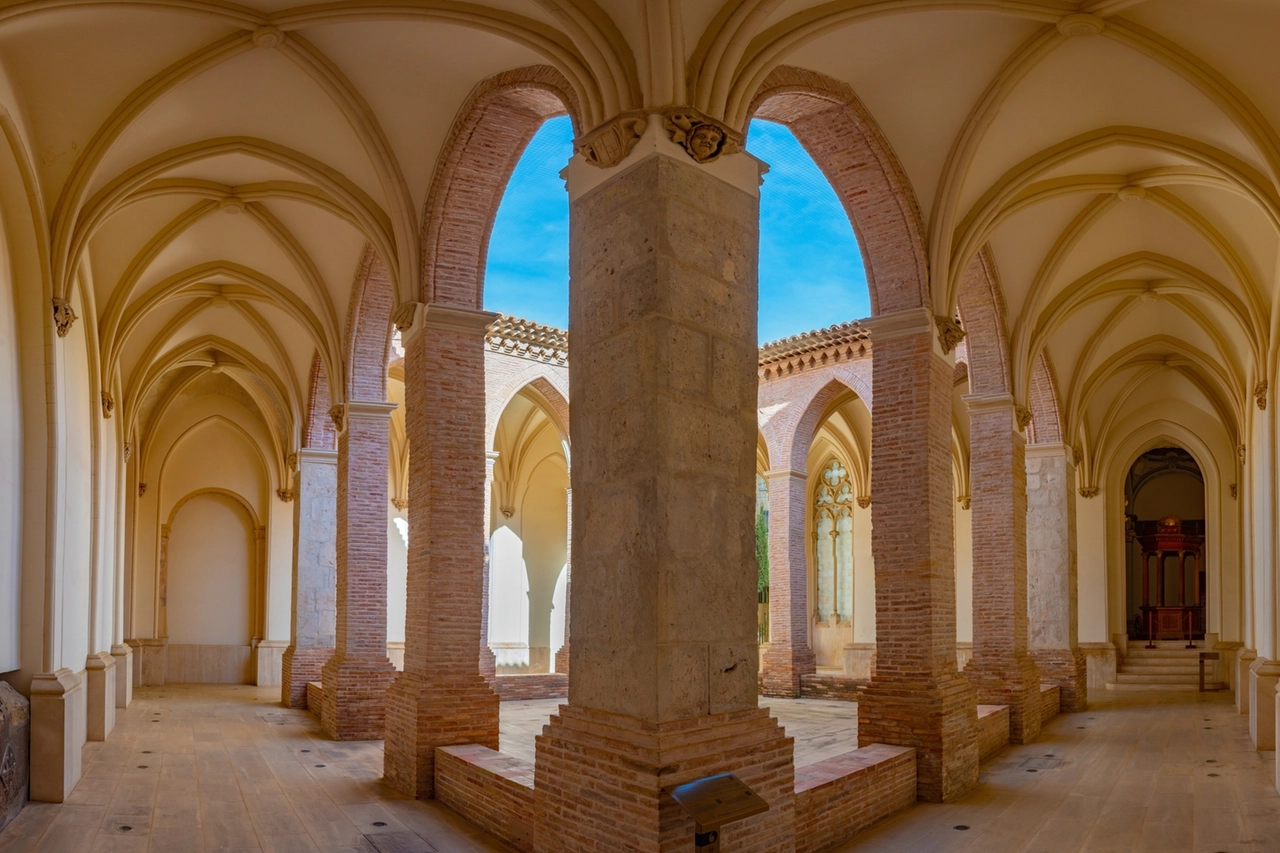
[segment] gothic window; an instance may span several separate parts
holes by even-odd
[[[855,496],[847,468],[837,460],[832,460],[823,470],[814,497],[815,559],[817,571],[817,606],[815,614],[817,621],[849,621],[852,612],[853,556],[853,508]]]

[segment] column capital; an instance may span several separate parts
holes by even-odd
[[[572,202],[652,156],[662,156],[715,177],[754,197],[758,197],[762,177],[768,166],[745,151],[721,154],[706,162],[698,163],[686,147],[673,139],[667,127],[672,117],[683,111],[676,109],[646,111],[642,114],[629,113],[615,117],[582,137],[578,142],[577,151],[561,174]],[[594,156],[591,149],[600,147],[598,141],[610,137],[628,136],[624,143],[631,146],[629,153],[610,166],[597,165],[603,160]]]
[[[302,448],[297,452],[297,456],[299,467],[303,464],[337,465],[337,461],[338,455],[336,450],[306,448]]]
[[[452,333],[471,334],[483,337],[498,315],[494,312],[443,303],[432,303],[423,306],[422,322],[420,328],[428,328]]]
[[[785,477],[791,477],[803,481],[807,481],[808,476],[808,472],[801,470],[786,468],[788,469],[775,469],[763,472],[762,476],[768,481]]]
[[[1011,414],[1015,407],[1014,398],[1009,394],[970,394],[962,395],[962,399],[966,404],[971,414],[984,411],[1007,411]]]
[[[894,312],[875,315],[862,321],[862,325],[868,329],[873,345],[878,340],[885,340],[921,334],[932,334],[934,324],[931,313],[923,306]]]
[[[1067,462],[1074,466],[1074,452],[1070,445],[1059,442],[1045,443],[1028,444],[1026,448],[1026,457],[1048,458],[1061,456],[1065,458]]]
[[[348,421],[353,419],[372,420],[389,420],[393,413],[398,408],[398,404],[391,402],[383,402],[350,400],[345,405],[345,416]]]

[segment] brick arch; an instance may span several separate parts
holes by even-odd
[[[523,388],[531,387],[545,398],[560,422],[555,424],[565,440],[569,441],[569,407],[567,382],[547,365],[533,363],[493,387],[486,389],[486,417],[485,448],[493,449],[498,424],[508,405]]]
[[[1006,309],[996,267],[989,247],[985,247],[972,260],[961,279],[958,296],[959,311],[965,331],[970,391],[976,394],[1007,394],[1011,386],[1006,323]]]
[[[1042,351],[1035,364],[1032,375],[1030,392],[1027,405],[1034,416],[1028,431],[1028,444],[1044,444],[1059,443],[1063,441],[1063,433],[1059,389],[1055,372],[1047,351]]]
[[[832,377],[818,388],[806,399],[796,400],[798,414],[793,427],[783,434],[783,448],[778,460],[787,460],[791,469],[797,471],[805,471],[808,453],[824,417],[836,399],[847,394],[861,397],[855,387],[847,381],[850,377]]]
[[[768,75],[751,106],[750,115],[787,125],[830,182],[851,220],[863,258],[874,315],[930,306],[928,259],[925,231],[918,203],[908,179],[881,130],[850,86],[834,78],[792,66],[780,66]]]
[[[313,357],[311,375],[307,417],[302,438],[302,448],[331,450],[335,449],[335,434],[334,425],[328,414],[332,406],[332,402],[328,379],[324,369],[323,360],[318,350]]]
[[[387,399],[387,367],[389,363],[392,328],[391,318],[395,298],[393,285],[385,265],[371,245],[366,245],[356,270],[349,310],[345,352],[347,383],[344,399],[381,402]]]
[[[532,136],[547,119],[568,113],[573,121],[576,134],[581,132],[579,103],[572,87],[560,72],[549,66],[531,66],[500,73],[478,84],[461,108],[441,151],[426,204],[422,237],[424,301],[474,308],[483,307],[483,282],[488,243],[496,213],[511,174]]]

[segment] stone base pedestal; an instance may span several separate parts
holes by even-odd
[[[1088,674],[1086,657],[1080,649],[1038,649],[1031,652],[1032,657],[1039,669],[1042,682],[1059,686],[1059,705],[1061,713],[1074,713],[1086,711],[1088,703]]]
[[[1280,661],[1272,661],[1259,657],[1253,661],[1250,670],[1250,736],[1257,750],[1276,750],[1276,695],[1277,687],[1280,683]]]
[[[848,643],[844,649],[844,672],[847,677],[862,680],[870,680],[875,675],[876,647],[874,643]]]
[[[38,673],[31,681],[31,765],[30,796],[33,801],[59,803],[65,800],[81,777],[81,749],[84,743],[86,692],[81,679],[65,667],[53,673]]]
[[[259,642],[255,651],[256,656],[255,671],[256,685],[261,687],[268,686],[282,686],[282,657],[289,644],[285,641],[275,640],[264,640]]]
[[[1041,705],[1039,669],[1031,658],[992,660],[976,655],[964,670],[964,674],[975,688],[978,704],[1005,705],[1009,707],[1010,722],[1009,743],[1014,744],[1034,743],[1040,732]]]
[[[797,648],[774,641],[764,655],[761,676],[761,695],[783,698],[797,698],[800,694],[802,676],[816,674],[816,659],[812,650],[807,646]]]
[[[750,709],[668,723],[646,723],[627,716],[563,705],[536,740],[535,800],[539,822],[536,847],[537,853],[594,853],[601,850],[656,853],[693,850],[694,825],[668,793],[673,787],[713,774],[732,772],[770,804],[768,813],[725,827],[720,848],[738,853],[789,853],[795,849],[794,743],[765,709]]]
[[[387,692],[396,673],[385,655],[364,659],[334,654],[322,669],[322,680],[324,693],[323,706],[320,711],[321,725],[326,734],[338,741],[383,739]]]
[[[126,641],[136,652],[134,671],[134,686],[159,686],[165,684],[168,664],[167,638],[139,638]]]
[[[16,816],[28,801],[29,791],[30,751],[30,706],[26,699],[7,683],[0,681],[0,831]]]
[[[1236,656],[1235,692],[1235,703],[1239,713],[1247,715],[1250,711],[1251,667],[1257,656],[1256,651],[1251,649],[1241,649]]]
[[[323,667],[333,655],[333,648],[297,648],[289,645],[282,657],[281,694],[281,704],[286,707],[296,709],[307,709],[307,683],[321,680]]]
[[[133,679],[133,655],[132,648],[126,644],[112,645],[111,654],[115,661],[115,676],[116,680],[115,693],[116,708],[121,709],[128,708],[132,701]]]
[[[115,693],[117,677],[115,671],[115,658],[107,652],[100,652],[89,656],[86,661],[87,717],[86,734],[89,741],[103,742],[114,728],[116,704]]]
[[[384,776],[387,782],[404,794],[425,799],[434,797],[435,779],[435,751],[436,747],[473,743],[495,750],[499,748],[499,698],[485,678],[478,674],[469,677],[452,674],[442,680],[428,680],[415,673],[401,672],[387,695],[387,735],[384,753]]]
[[[927,802],[945,802],[953,800],[970,790],[978,781],[979,759],[977,732],[976,692],[965,676],[958,673],[948,673],[931,682],[895,683],[887,677],[880,677],[859,694],[858,721],[859,747],[879,743],[914,747],[917,752],[917,796]]]

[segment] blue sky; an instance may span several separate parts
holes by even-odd
[[[756,120],[749,126],[748,150],[771,166],[761,191],[759,340],[763,342],[836,323],[869,316],[870,308],[862,262],[850,223],[832,188],[792,134],[782,125]],[[572,128],[567,116],[549,121],[536,133],[514,171],[499,208],[489,246],[485,288],[485,307],[565,328],[568,314],[568,199],[559,173],[572,153]]]

